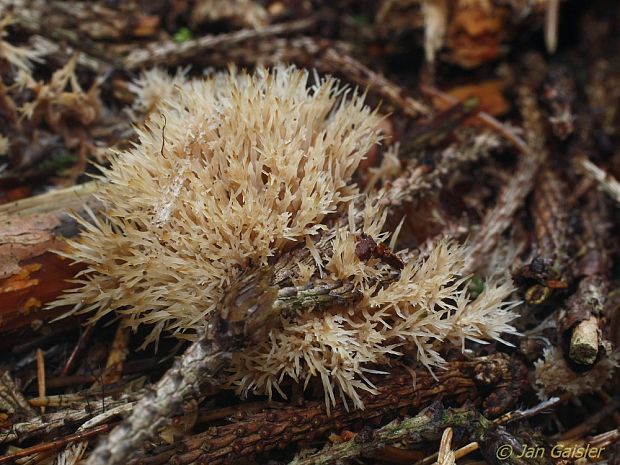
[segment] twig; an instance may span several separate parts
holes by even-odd
[[[13,379],[8,371],[3,369],[4,370],[0,370],[0,410],[9,414],[21,413],[27,416],[34,416],[36,413],[18,389]]]
[[[579,322],[575,327],[572,332],[569,349],[569,355],[570,359],[577,363],[584,365],[592,365],[596,360],[599,350],[599,324],[598,319],[592,315],[589,319]]]
[[[462,458],[479,449],[479,444],[474,441],[454,451],[454,457],[456,461]],[[428,456],[421,460],[417,461],[414,465],[430,465],[436,462],[438,457],[438,453],[435,453],[429,456]]]
[[[573,280],[574,274],[571,265],[573,261],[569,223],[570,216],[566,202],[567,194],[565,185],[556,171],[547,163],[537,177],[537,181],[531,204],[531,213],[534,221],[535,243],[532,254],[532,260],[519,272],[519,276],[525,277],[524,284],[529,285],[525,292],[525,301],[530,304],[541,304],[549,297],[554,289],[566,289]],[[533,285],[531,280],[536,281]]]
[[[497,132],[503,136],[510,142],[524,155],[531,156],[532,151],[528,144],[516,134],[512,130],[492,116],[487,113],[482,111],[478,111],[474,115],[478,120],[489,128]],[[433,87],[424,85],[420,87],[422,92],[430,96],[438,98],[452,105],[459,103],[457,99]]]
[[[36,351],[37,380],[38,388],[38,393],[39,397],[46,397],[45,370],[45,363],[44,352],[39,347]],[[41,405],[40,408],[41,414],[45,414],[45,406]]]
[[[135,49],[124,60],[124,69],[131,70],[158,65],[172,66],[177,65],[185,61],[204,54],[208,51],[223,46],[229,48],[241,43],[263,39],[283,34],[298,32],[311,28],[317,21],[319,16],[315,15],[304,19],[271,25],[257,29],[244,29],[229,33],[205,36],[179,43],[172,41],[161,42]]]
[[[362,87],[368,87],[404,113],[409,116],[413,117],[430,113],[429,110],[425,105],[409,96],[404,90],[381,74],[372,70],[357,60],[333,47],[329,47],[322,53],[317,56],[317,63],[318,67],[325,71],[339,75],[343,75],[353,82]]]
[[[0,464],[14,461],[20,458],[26,457],[43,452],[58,449],[67,444],[76,441],[82,441],[89,438],[109,431],[111,427],[111,424],[105,424],[86,431],[72,434],[56,440],[40,444],[5,455],[0,457]]]
[[[79,408],[71,409],[66,409],[59,412],[49,413],[44,416],[37,416],[26,421],[14,424],[10,427],[0,432],[0,444],[8,444],[17,441],[25,440],[38,435],[47,434],[55,434],[69,424],[79,424],[101,413],[106,409],[111,409],[120,405],[125,405],[129,402],[135,401],[139,394],[137,393],[126,394],[117,399],[111,397],[89,401],[87,398]]]
[[[89,343],[93,333],[95,326],[91,325],[86,327],[80,335],[77,343],[66,362],[61,372],[61,376],[67,376],[72,370],[76,362],[79,355],[86,347]]]
[[[502,191],[495,205],[485,216],[477,233],[471,238],[469,252],[465,269],[472,272],[481,265],[483,260],[494,248],[502,234],[510,225],[516,212],[522,205],[533,186],[536,174],[547,156],[542,135],[542,118],[533,92],[528,86],[521,86],[519,92],[522,114],[525,124],[527,143],[527,150],[520,159],[516,172]]]
[[[521,421],[534,416],[551,411],[551,409],[565,402],[568,399],[561,397],[553,397],[530,408],[522,410],[516,410],[508,413],[494,420],[495,423],[504,425],[510,423]]]
[[[581,166],[584,170],[586,175],[597,181],[602,189],[613,199],[620,204],[620,183],[610,174],[606,172],[585,158],[581,163]]]
[[[603,344],[601,337],[605,337],[602,330],[608,326],[604,310],[609,292],[609,286],[611,266],[610,254],[607,252],[610,239],[610,215],[603,194],[597,191],[591,191],[587,196],[585,202],[580,208],[582,233],[580,248],[582,256],[576,268],[576,274],[582,276],[574,293],[567,300],[557,315],[557,325],[560,336],[570,337],[568,356],[574,362],[584,366],[592,366],[598,358],[599,349]]]
[[[225,59],[250,63],[263,63],[292,62],[308,67],[313,67],[322,72],[342,77],[346,80],[379,96],[409,117],[416,117],[430,113],[426,105],[410,96],[404,89],[387,78],[381,73],[371,69],[348,54],[345,50],[345,45],[335,41],[310,37],[294,37],[296,38],[274,40],[269,42],[264,41],[256,44],[248,44],[247,50],[226,50],[225,57],[216,57],[220,63]]]
[[[442,430],[448,427],[461,427],[467,430],[473,437],[483,437],[487,429],[491,428],[492,423],[472,409],[448,409],[444,410],[440,403],[435,403],[414,417],[400,421],[396,420],[381,428],[368,434],[360,433],[351,440],[341,443],[329,446],[319,452],[300,458],[295,459],[288,465],[324,465],[332,463],[339,463],[344,460],[360,456],[389,444],[405,439],[412,439],[437,435]]]
[[[0,205],[0,215],[25,216],[71,210],[79,208],[85,203],[93,200],[92,194],[96,192],[99,186],[98,181],[91,181],[86,183],[73,186],[66,188],[54,190],[40,195]]]
[[[455,465],[455,453],[451,449],[451,444],[453,435],[453,431],[451,427],[447,427],[444,431],[441,438],[439,450],[437,454],[437,465]]]
[[[406,168],[402,174],[395,179],[385,183],[374,196],[380,204],[388,208],[392,209],[421,196],[429,194],[439,189],[446,178],[458,172],[462,167],[486,158],[497,143],[497,139],[494,135],[487,132],[474,136],[473,140],[468,139],[463,143],[454,144],[441,151],[430,169],[423,165]]]
[[[620,406],[620,399],[614,399],[613,401],[603,406],[598,412],[582,421],[579,424],[563,433],[560,438],[562,441],[579,438],[583,436],[598,426],[602,420],[614,413]]]
[[[181,358],[176,360],[173,367],[169,369],[156,386],[140,399],[131,415],[118,426],[102,441],[88,458],[87,465],[121,465],[140,448],[144,442],[152,438],[159,428],[163,426],[171,417],[173,413],[182,407],[183,403],[199,395],[201,385],[209,381],[213,384],[213,376],[217,375],[230,354],[225,352],[216,344],[207,342],[204,333],[199,336],[197,341],[192,344]]]
[[[100,384],[112,384],[119,381],[123,372],[123,364],[128,354],[128,347],[131,333],[129,327],[124,325],[122,319],[117,328],[106,363],[106,366],[100,379],[96,385]]]

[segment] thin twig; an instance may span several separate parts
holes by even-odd
[[[479,121],[491,129],[497,132],[503,136],[517,148],[523,155],[531,155],[531,149],[528,144],[503,123],[487,113],[482,111],[478,111],[474,115]],[[430,96],[438,98],[452,105],[459,103],[457,99],[433,87],[424,85],[420,87],[422,92]]]
[[[5,463],[12,462],[20,458],[26,457],[43,452],[58,449],[69,443],[77,441],[81,441],[100,434],[108,432],[111,428],[111,424],[105,424],[89,430],[69,435],[56,440],[40,444],[5,455],[0,457],[0,464]]]
[[[37,378],[38,389],[38,393],[39,397],[45,397],[46,395],[45,365],[44,351],[37,347],[36,354]],[[41,405],[40,408],[41,414],[45,414],[45,406]]]
[[[620,183],[610,174],[606,172],[587,159],[581,160],[581,166],[584,170],[585,174],[598,182],[601,188],[613,199],[620,204]]]
[[[133,50],[124,60],[124,69],[131,70],[158,65],[174,66],[221,46],[231,47],[240,43],[258,40],[283,34],[298,32],[311,28],[316,23],[319,16],[315,15],[304,19],[271,25],[257,29],[244,29],[234,32],[215,35],[209,35],[179,43],[171,40],[157,43]]]
[[[121,465],[141,447],[144,442],[152,438],[160,427],[164,426],[167,421],[171,418],[174,412],[180,410],[184,402],[197,397],[200,392],[200,385],[209,381],[213,384],[213,376],[219,373],[225,361],[230,355],[226,353],[216,344],[207,342],[204,332],[174,364],[152,390],[148,391],[137,404],[131,415],[118,426],[102,441],[88,458],[87,465]]]
[[[86,327],[82,333],[81,333],[77,343],[72,351],[63,368],[61,372],[61,376],[67,376],[72,370],[79,356],[89,343],[92,336],[95,325],[91,325]]]
[[[484,217],[477,233],[471,238],[468,259],[465,267],[467,271],[472,271],[478,268],[486,257],[494,248],[502,234],[510,225],[516,212],[522,205],[533,186],[535,178],[541,165],[547,157],[542,130],[542,116],[539,111],[536,97],[532,89],[527,86],[521,86],[519,90],[521,109],[525,124],[528,149],[519,160],[519,164],[515,173],[500,194],[495,206]]]

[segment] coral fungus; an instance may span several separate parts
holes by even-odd
[[[381,139],[377,129],[380,116],[365,105],[363,98],[329,78],[320,79],[301,69],[280,66],[271,71],[260,67],[253,75],[233,70],[202,80],[186,78],[183,72],[171,78],[151,70],[133,87],[139,97],[134,109],[147,115],[145,125],[138,130],[139,141],[132,149],[112,156],[111,167],[103,169],[103,186],[98,195],[104,206],[101,215],[81,220],[84,229],[79,239],[71,241],[66,255],[87,265],[76,281],[80,285],[61,297],[55,305],[71,305],[74,312],[91,313],[93,321],[111,312],[124,316],[132,327],[148,323],[153,329],[146,343],[155,341],[163,331],[188,339],[212,315],[231,284],[243,272],[267,265],[297,247],[310,248],[310,261],[300,261],[290,284],[301,289],[320,282],[349,282],[359,293],[354,301],[284,313],[266,340],[234,355],[227,384],[240,392],[282,393],[282,381],[288,378],[307,384],[314,378],[321,379],[328,407],[339,396],[362,408],[359,389],[374,390],[366,374],[379,371],[394,358],[406,353],[429,367],[443,364],[439,346],[444,340],[463,347],[466,339],[481,342],[500,338],[501,332],[514,332],[510,285],[491,281],[475,300],[467,294],[463,273],[464,247],[441,241],[424,261],[411,259],[396,268],[371,254],[359,258],[359,237],[373,238],[386,251],[389,234],[383,231],[386,212],[375,192],[360,193],[353,174],[368,150]],[[405,257],[406,251],[390,253],[392,265]]]

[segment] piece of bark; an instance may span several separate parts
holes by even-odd
[[[45,214],[21,218],[15,217],[0,217],[0,280],[17,274],[22,270],[18,262],[32,257],[40,255],[54,247],[61,246],[54,238],[53,230],[61,223],[55,215]]]
[[[0,206],[0,329],[5,337],[0,343],[0,347],[9,347],[14,337],[23,337],[31,326],[38,329],[44,323],[63,314],[63,309],[43,310],[44,306],[74,285],[68,281],[85,267],[81,264],[74,264],[51,251],[64,248],[63,238],[75,235],[78,231],[77,223],[70,217],[69,212],[82,210],[85,204],[94,209],[99,207],[93,196],[97,189],[97,181],[53,191]]]

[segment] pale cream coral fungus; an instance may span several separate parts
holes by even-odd
[[[33,62],[40,62],[45,52],[41,47],[33,46],[30,48],[23,46],[15,46],[5,40],[8,35],[6,28],[14,22],[14,18],[10,14],[3,13],[3,17],[0,17],[0,59],[4,59],[17,69],[30,74]]]
[[[20,71],[16,78],[16,82],[20,87],[30,89],[35,96],[31,101],[24,103],[20,110],[23,117],[33,120],[36,125],[41,118],[59,133],[67,133],[63,120],[70,116],[77,119],[84,125],[90,125],[97,119],[102,110],[99,98],[99,88],[95,82],[86,92],[81,88],[74,70],[77,63],[77,55],[75,55],[61,68],[54,72],[49,82],[36,81],[28,72]]]
[[[147,74],[139,84],[138,98],[145,100],[142,109],[151,108],[149,86],[167,81],[170,86],[138,132],[139,142],[131,149],[112,157],[110,168],[104,170],[99,197],[105,207],[102,216],[82,221],[85,230],[77,240],[70,241],[67,255],[88,265],[76,281],[80,285],[60,298],[56,304],[73,306],[73,312],[93,312],[93,321],[111,312],[124,316],[130,325],[151,324],[153,329],[146,343],[156,341],[162,331],[190,338],[216,308],[227,287],[245,268],[262,266],[298,244],[309,248],[311,261],[300,263],[292,284],[303,287],[317,279],[352,282],[362,300],[281,316],[281,327],[271,330],[268,340],[234,354],[227,384],[241,393],[284,393],[283,384],[287,378],[307,385],[314,378],[321,380],[328,408],[339,397],[363,408],[359,391],[375,389],[366,374],[379,372],[395,358],[407,352],[429,368],[444,363],[438,347],[444,340],[463,345],[465,340],[500,339],[500,332],[516,332],[509,322],[515,317],[506,301],[513,288],[509,285],[489,284],[473,302],[463,289],[463,247],[441,241],[424,261],[410,260],[389,282],[381,280],[391,268],[376,257],[361,261],[356,252],[356,242],[362,231],[380,242],[390,238],[383,230],[387,212],[375,191],[361,194],[352,177],[362,158],[380,138],[377,128],[381,116],[364,105],[363,98],[338,85],[332,78],[310,80],[308,71],[280,66],[271,71],[260,67],[253,75],[233,70],[204,79],[164,78],[158,73]]]
[[[380,117],[364,105],[362,97],[343,98],[347,92],[330,78],[310,86],[308,72],[279,66],[273,73],[259,68],[253,76],[234,71],[204,80],[187,80],[177,83],[178,90],[163,98],[158,112],[138,130],[139,145],[113,158],[111,167],[103,172],[107,182],[98,196],[108,208],[103,218],[88,226],[78,241],[71,242],[71,256],[89,265],[79,282],[82,286],[59,300],[84,311],[96,310],[95,319],[113,310],[127,316],[132,324],[156,324],[152,340],[162,329],[179,335],[194,331],[213,309],[225,286],[249,263],[262,263],[282,249],[324,230],[323,219],[359,193],[351,178],[363,156],[379,137],[375,129]],[[161,115],[166,118],[165,132]]]
[[[283,394],[280,386],[285,377],[306,383],[312,377],[321,377],[327,403],[333,403],[337,394],[344,399],[350,398],[356,408],[364,408],[357,392],[361,389],[373,391],[373,385],[364,374],[390,362],[394,357],[408,353],[428,367],[439,367],[445,362],[437,348],[444,341],[451,341],[456,345],[464,347],[465,339],[480,342],[492,339],[501,341],[500,334],[504,332],[515,334],[517,330],[508,323],[517,316],[510,310],[517,304],[507,300],[515,289],[508,283],[487,283],[481,295],[472,300],[463,289],[464,278],[459,276],[464,254],[463,248],[453,243],[441,242],[432,251],[427,260],[417,263],[409,262],[401,272],[399,279],[384,288],[369,287],[364,290],[364,301],[336,313],[300,315],[292,321],[285,321],[282,329],[272,332],[270,340],[258,346],[234,355],[231,382],[240,394],[254,392],[271,394],[275,390]]]
[[[129,84],[128,88],[135,96],[130,113],[134,122],[147,116],[154,110],[158,108],[160,102],[170,99],[174,94],[178,92],[182,84],[187,82],[188,68],[180,68],[175,75],[171,75],[163,69],[157,67],[145,71],[144,73]]]

